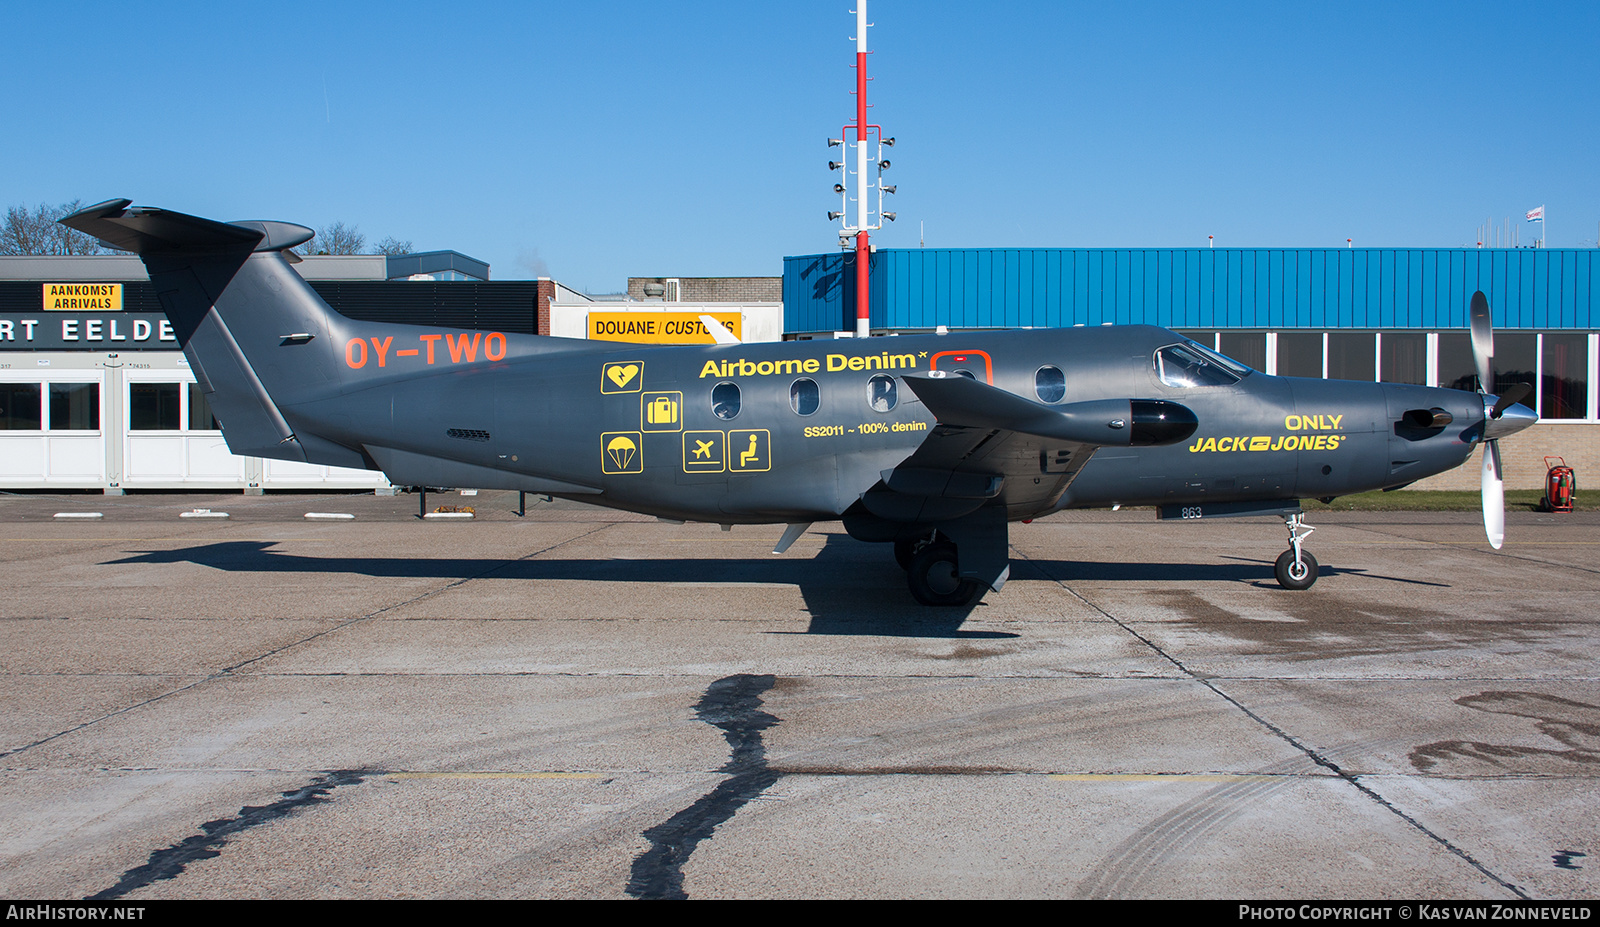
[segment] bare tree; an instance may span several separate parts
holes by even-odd
[[[12,206],[7,211],[3,225],[0,229],[0,255],[81,255],[114,253],[92,237],[59,224],[58,220],[80,209],[81,200],[72,201],[54,206],[42,204],[31,210],[25,206]]]
[[[377,243],[376,248],[378,253],[390,256],[397,256],[415,253],[415,247],[411,240],[401,241],[392,236],[388,236]]]
[[[365,253],[366,238],[355,225],[348,225],[341,221],[337,221],[320,229],[312,239],[296,249],[299,253],[307,255],[352,255]]]

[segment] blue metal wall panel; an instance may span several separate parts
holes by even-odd
[[[1203,249],[885,249],[872,256],[873,326],[901,328],[1099,325],[1103,323],[1149,323],[1184,329],[1229,328],[1465,328],[1471,294],[1482,288],[1491,302],[1498,328],[1600,329],[1600,250],[1582,249]],[[785,328],[792,332],[829,332],[854,328],[855,281],[853,252],[784,258]]]
[[[1210,248],[1203,252],[1196,252],[1190,255],[1186,284],[1189,292],[1189,304],[1185,313],[1185,322],[1188,327],[1203,326],[1210,323],[1210,316],[1214,308],[1215,291],[1212,286],[1215,252]]]
[[[1575,255],[1568,254],[1565,266],[1570,267],[1567,278],[1571,282],[1563,302],[1562,327],[1576,327],[1579,310],[1589,299],[1588,279]]]
[[[1044,301],[1045,314],[1044,325],[1048,327],[1062,327],[1065,287],[1062,274],[1063,254],[1058,250],[1052,249],[1047,252]]]
[[[1426,314],[1424,306],[1424,292],[1425,256],[1423,252],[1417,250],[1407,251],[1408,265],[1407,287],[1402,296],[1396,297],[1400,302],[1397,312],[1396,327],[1419,328],[1424,324],[1422,320]]]
[[[1570,327],[1574,314],[1571,296],[1575,282],[1574,262],[1558,252],[1552,258],[1552,262],[1559,261],[1560,267],[1558,282],[1554,279],[1552,283],[1557,289],[1555,302],[1560,308],[1558,317],[1564,327]]]
[[[1400,277],[1406,265],[1404,252],[1385,251],[1379,253],[1373,262],[1378,268],[1377,296],[1378,304],[1378,317],[1381,327],[1394,328],[1397,307],[1396,298],[1397,290],[1401,286]]]
[[[1158,249],[1144,252],[1143,277],[1141,287],[1141,299],[1138,307],[1135,311],[1135,318],[1159,317],[1162,292],[1160,281],[1161,253]]]

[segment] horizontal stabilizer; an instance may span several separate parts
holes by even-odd
[[[258,220],[226,223],[153,207],[130,207],[131,200],[115,199],[83,209],[60,220],[62,224],[90,235],[109,247],[142,255],[168,255],[234,253],[247,254],[253,251],[282,251],[310,240],[315,235],[312,229],[290,223]]]
[[[131,200],[117,199],[83,209],[60,220],[62,224],[95,237],[109,247],[138,254],[160,254],[237,252],[250,253],[264,237],[261,229],[251,229],[161,209],[144,207],[128,208]]]

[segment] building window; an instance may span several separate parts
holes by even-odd
[[[1523,332],[1497,332],[1494,337],[1494,369],[1495,383],[1490,392],[1499,395],[1512,386],[1520,383],[1535,384],[1538,356],[1537,344],[1538,334]]]
[[[50,383],[49,388],[49,426],[52,431],[63,430],[98,430],[100,426],[100,385],[96,383]]]
[[[1266,332],[1220,332],[1220,353],[1258,371],[1266,369]]]
[[[176,431],[181,428],[180,392],[182,383],[134,383],[129,385],[129,428],[133,431],[166,430]]]
[[[41,430],[42,425],[41,406],[41,383],[0,383],[0,430]]]
[[[1373,332],[1330,332],[1328,336],[1327,357],[1327,378],[1332,379],[1352,380],[1371,382],[1376,381],[1375,356],[1376,349]]]
[[[1380,369],[1381,379],[1386,382],[1426,386],[1427,374],[1427,337],[1425,333],[1409,332],[1383,332],[1380,341],[1381,363]]]
[[[1542,336],[1541,360],[1542,364],[1541,392],[1539,404],[1540,418],[1579,419],[1587,417],[1588,369],[1587,334],[1547,333]]]
[[[1476,367],[1471,348],[1470,336],[1463,332],[1441,332],[1438,337],[1438,386],[1469,391],[1477,390]]]
[[[213,413],[204,393],[197,384],[188,384],[187,396],[188,400],[188,412],[187,419],[189,431],[213,431],[220,430],[221,426]]]
[[[1323,374],[1323,336],[1321,332],[1282,332],[1277,337],[1278,353],[1276,371],[1281,376],[1322,378]]]

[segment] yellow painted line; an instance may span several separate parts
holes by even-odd
[[[597,773],[525,772],[406,772],[385,774],[388,778],[405,779],[583,779],[596,779],[605,778],[607,774]]]
[[[1255,774],[1180,774],[1049,774],[1048,779],[1063,781],[1112,782],[1145,782],[1168,781],[1204,782],[1228,782],[1269,781],[1280,777]]]

